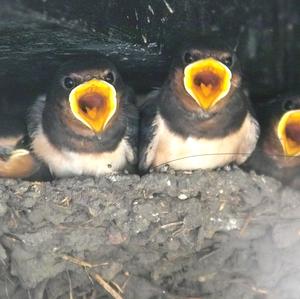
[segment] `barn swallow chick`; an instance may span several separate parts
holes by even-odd
[[[254,150],[259,134],[259,126],[252,114],[247,92],[242,84],[242,80],[238,61],[235,53],[227,48],[207,44],[203,46],[189,47],[180,52],[175,58],[168,77],[161,89],[150,94],[146,102],[141,106],[139,153],[139,168],[141,172],[145,172],[151,167],[156,167],[166,164],[177,170],[212,169],[224,166],[233,162],[239,164],[243,163]]]
[[[245,165],[246,169],[254,169],[259,173],[275,177],[285,183],[291,185],[300,189],[300,96],[293,95],[293,96],[282,96],[257,106],[257,111],[258,119],[261,125],[261,135],[259,139],[257,147]]]
[[[0,165],[0,176],[30,178],[46,166],[53,177],[59,177],[79,175],[89,175],[98,176],[102,174],[110,173],[132,168],[137,160],[138,113],[134,105],[134,92],[123,83],[122,79],[115,66],[107,60],[101,59],[92,59],[88,62],[86,58],[84,61],[73,61],[62,65],[54,79],[47,95],[38,99],[31,109],[28,121],[29,151],[19,150]]]

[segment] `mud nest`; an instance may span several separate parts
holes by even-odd
[[[300,193],[282,186],[279,182],[267,177],[245,172],[237,168],[229,171],[223,170],[206,172],[198,171],[191,173],[173,172],[149,174],[142,177],[131,175],[114,175],[97,178],[76,178],[57,180],[50,183],[35,183],[11,180],[1,180],[0,192],[0,298],[42,298],[78,298],[82,299],[103,298],[180,298],[184,299],[199,298],[256,298],[300,298],[300,260]]]

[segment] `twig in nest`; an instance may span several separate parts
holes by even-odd
[[[89,275],[102,287],[115,299],[123,299],[123,297],[115,290],[111,287],[109,283],[102,278],[98,273],[93,272],[89,272]],[[60,257],[64,260],[80,266],[85,268],[89,268],[89,269],[93,268],[93,265],[85,261],[78,258],[66,255],[64,255]]]
[[[182,225],[185,223],[183,221],[179,221],[177,222],[169,223],[161,226],[161,229],[165,229],[175,226]]]
[[[253,285],[251,289],[255,292],[261,294],[267,295],[268,294],[268,290],[260,288],[257,288],[254,286]]]
[[[131,277],[130,276],[129,272],[125,272],[124,274],[127,278],[121,287],[121,288],[123,291],[126,287]]]
[[[61,258],[72,263],[80,266],[86,268],[91,268],[93,267],[92,264],[89,263],[82,260],[78,258],[66,255],[63,255]]]
[[[113,298],[118,299],[123,299],[123,297],[110,286],[100,275],[94,272],[90,272],[90,274],[96,282],[106,290]]]
[[[58,206],[66,208],[70,207],[70,202],[71,204],[72,199],[68,197],[65,197],[64,199],[59,202]]]
[[[246,218],[244,223],[241,229],[240,230],[240,234],[241,236],[244,235],[245,232],[253,217],[251,217],[253,216],[249,214]]]
[[[112,281],[111,280],[111,284],[117,289],[119,293],[123,294],[124,293],[122,288],[116,283]]]
[[[227,202],[226,200],[222,200],[220,205],[219,208],[219,212],[222,212],[224,209]]]
[[[70,293],[69,297],[70,299],[74,299],[72,289],[73,289],[72,284],[71,278],[69,272],[70,271],[67,271],[67,275],[69,284],[69,295]]]

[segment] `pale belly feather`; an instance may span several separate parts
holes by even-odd
[[[122,140],[118,146],[113,152],[99,153],[80,153],[67,150],[59,150],[50,143],[45,135],[40,130],[35,137],[32,146],[36,155],[46,162],[53,174],[60,177],[72,175],[89,175],[98,176],[107,173],[115,172],[123,168],[127,162],[127,157],[130,161],[132,154],[128,143],[126,140]]]
[[[178,136],[169,130],[164,121],[159,115],[156,120],[158,128],[154,145],[155,153],[152,154],[153,158],[153,162],[152,165],[156,167],[165,164],[169,164],[172,168],[180,170],[207,169],[211,169],[224,166],[233,162],[240,164],[246,160],[254,149],[257,140],[256,125],[249,114],[248,114],[244,122],[239,130],[223,138],[207,139],[201,138],[199,139],[191,137],[185,139]]]

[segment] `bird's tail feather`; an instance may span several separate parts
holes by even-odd
[[[8,157],[0,156],[0,177],[15,178],[27,178],[34,174],[40,168],[39,162],[35,158],[28,150],[22,149],[18,149],[11,152],[11,153]]]

